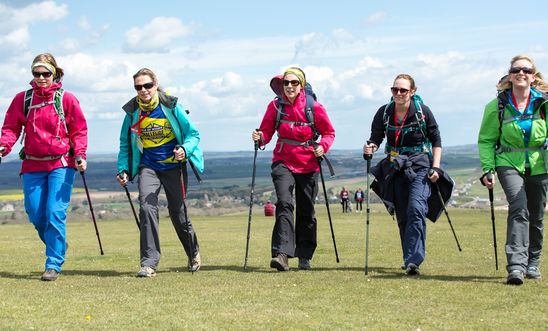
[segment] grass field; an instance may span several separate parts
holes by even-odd
[[[270,251],[269,247],[273,218],[262,217],[262,210],[255,209],[252,225],[248,271],[243,270],[247,221],[247,213],[220,217],[202,217],[193,219],[200,242],[203,265],[199,272],[192,274],[186,271],[186,258],[169,220],[163,215],[161,222],[162,258],[156,279],[139,279],[134,276],[139,267],[138,232],[132,219],[98,223],[105,254],[100,257],[96,238],[91,221],[70,222],[68,226],[69,249],[61,277],[55,282],[39,281],[43,266],[43,248],[31,224],[0,225],[0,330],[29,329],[64,330],[87,329],[186,329],[209,330],[271,329],[464,330],[545,330],[548,323],[547,281],[528,281],[521,287],[504,285],[506,275],[504,251],[505,213],[497,213],[499,270],[495,271],[490,215],[488,211],[449,209],[450,216],[464,251],[459,253],[444,214],[436,224],[428,223],[427,259],[421,267],[422,275],[415,278],[404,277],[401,268],[401,253],[396,223],[378,206],[373,207],[370,226],[369,274],[364,276],[365,236],[365,214],[340,214],[340,205],[332,205],[332,212],[340,263],[336,263],[325,208],[318,205],[319,243],[310,271],[298,271],[294,260],[290,261],[291,271],[282,273],[269,269]],[[548,273],[548,265],[545,258],[541,269]]]

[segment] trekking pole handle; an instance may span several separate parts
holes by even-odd
[[[254,142],[254,149],[257,150],[259,149],[259,140],[255,141]],[[259,128],[256,128],[255,130],[256,132],[260,132]]]
[[[364,152],[363,156],[364,160],[371,160],[373,156],[372,154],[365,154]]]
[[[2,159],[4,151],[5,151],[5,147],[1,146],[0,149],[0,154],[3,154],[1,155],[0,156],[0,165],[2,160]]]
[[[79,154],[77,157],[76,155],[76,161],[79,166],[82,162],[82,158]],[[81,174],[85,173],[83,172],[85,171],[80,171]]]
[[[493,179],[493,175],[492,172],[488,172],[486,175],[486,178],[489,183],[492,183]]]

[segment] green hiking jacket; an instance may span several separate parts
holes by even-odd
[[[501,122],[499,118],[499,99],[497,97],[486,105],[478,137],[478,146],[481,165],[484,173],[495,170],[497,166],[506,166],[514,168],[522,174],[525,173],[526,155],[525,150],[524,135],[520,127],[516,121],[511,120],[514,111],[512,107],[509,103],[505,103],[502,128],[500,128]],[[531,89],[532,96],[530,102],[533,102],[533,117],[528,149],[529,162],[531,169],[531,175],[535,175],[547,173],[544,158],[548,158],[546,149],[544,148],[547,137],[547,123],[545,118],[545,114],[548,100],[547,95]],[[505,148],[523,149],[521,151],[509,151],[501,152],[496,150],[496,146],[499,140],[500,135],[500,145]]]
[[[158,91],[159,95],[161,108],[171,125],[176,136],[177,142],[184,148],[188,158],[194,165],[198,171],[203,172],[204,166],[203,154],[198,144],[200,140],[200,136],[196,128],[191,121],[176,97],[167,95],[163,92]],[[120,137],[120,150],[118,156],[117,168],[119,174],[126,170],[131,181],[137,175],[141,157],[141,153],[137,146],[137,134],[131,130],[131,126],[138,122],[139,113],[138,106],[134,97],[122,107],[126,114],[121,130]]]

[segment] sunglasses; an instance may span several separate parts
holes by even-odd
[[[134,87],[136,91],[141,91],[143,87],[144,88],[147,90],[149,90],[153,88],[154,87],[154,83],[150,82],[151,83],[147,83],[140,85],[134,85]]]
[[[534,70],[533,68],[523,67],[511,67],[509,71],[509,73],[514,74],[520,73],[522,70],[524,74],[534,74]]]
[[[40,78],[42,76],[44,78],[48,78],[52,76],[52,73],[50,72],[32,72],[33,77],[36,78]]]
[[[300,83],[300,81],[298,80],[283,80],[284,87],[285,86],[289,86],[291,83],[291,86],[295,87],[299,85]]]
[[[396,95],[398,94],[398,92],[403,95],[408,93],[409,91],[409,89],[393,87],[390,88],[390,89],[393,94]]]

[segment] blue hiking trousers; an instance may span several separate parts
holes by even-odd
[[[48,172],[40,172],[24,173],[22,176],[24,193],[25,209],[30,221],[36,229],[40,238],[46,247],[45,252],[47,258],[45,264],[45,269],[53,269],[60,273],[62,264],[64,263],[66,247],[66,212],[69,205],[75,176],[75,169],[71,168],[58,168]]]

